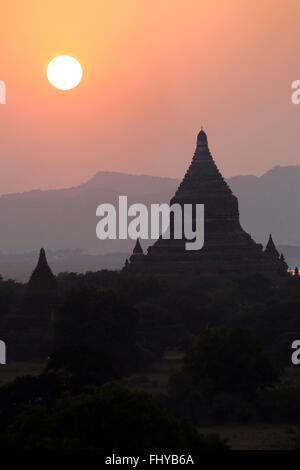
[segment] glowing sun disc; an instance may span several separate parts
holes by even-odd
[[[80,82],[83,74],[81,65],[76,59],[71,56],[67,55],[61,55],[52,59],[48,65],[47,70],[47,77],[50,83],[56,88],[62,90],[69,90],[77,86]]]

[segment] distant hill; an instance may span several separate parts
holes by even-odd
[[[178,185],[178,180],[169,178],[162,178],[143,175],[131,175],[118,173],[100,172],[91,179],[79,186],[65,189],[51,190],[35,190],[22,193],[3,195],[0,199],[0,218],[1,222],[0,239],[0,252],[7,253],[18,253],[35,251],[40,245],[52,250],[69,249],[83,249],[86,253],[99,254],[105,254],[111,252],[132,252],[133,240],[113,240],[101,241],[96,238],[96,226],[98,219],[96,215],[96,207],[102,203],[110,203],[117,204],[119,195],[128,195],[128,205],[138,201],[146,204],[168,202]]]
[[[170,192],[174,191],[179,183],[179,180],[171,178],[151,176],[147,175],[136,175],[113,172],[99,172],[89,180],[78,187],[82,190],[99,189],[99,188],[103,189],[112,190],[118,193],[132,196],[136,195],[139,196],[142,194],[149,195]]]
[[[266,243],[267,237],[270,232],[274,235],[274,239],[277,244],[300,246],[300,166],[289,166],[285,167],[277,166],[272,169],[260,177],[250,176],[238,176],[230,178],[228,182],[234,193],[239,199],[240,220],[243,226],[258,241]]]
[[[100,241],[96,237],[95,231],[97,222],[96,209],[99,204],[106,202],[117,204],[119,195],[127,195],[129,204],[136,202],[151,203],[168,202],[179,184],[177,179],[109,172],[99,172],[91,179],[76,187],[54,190],[36,190],[23,193],[11,194],[0,197],[0,217],[1,223],[0,240],[0,274],[3,270],[2,257],[6,254],[34,252],[42,246],[53,251],[68,249],[72,250],[81,249],[85,254],[104,255],[111,253],[119,253],[117,258],[122,260],[122,254],[131,252],[133,244],[131,240]],[[271,231],[277,245],[288,245],[294,254],[300,243],[300,166],[277,166],[260,177],[251,175],[237,176],[228,179],[228,183],[239,200],[239,206],[242,226],[259,242],[265,244]],[[84,267],[90,265],[85,258]],[[99,257],[99,270],[102,264]],[[109,263],[105,262],[105,267],[109,267]],[[117,264],[114,257],[113,266]],[[95,269],[94,260],[91,265]]]

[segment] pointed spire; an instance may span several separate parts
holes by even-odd
[[[143,254],[143,252],[139,239],[137,239],[136,242],[135,246],[133,250],[133,253],[136,254]]]
[[[270,233],[268,242],[266,246],[265,253],[266,253],[273,257],[279,258],[279,254],[273,241],[271,233]]]
[[[46,257],[45,249],[43,248],[40,249],[40,250],[38,262],[38,265],[46,265],[44,264],[48,265]]]
[[[137,239],[136,242],[133,252],[129,259],[130,259],[130,262],[135,261],[139,261],[143,259],[144,258],[144,254],[140,243],[139,239]],[[125,262],[125,269],[127,266],[127,268],[129,267]],[[129,264],[130,266],[130,263]]]
[[[296,266],[294,271],[294,275],[295,277],[299,277],[299,271],[297,266]]]
[[[275,246],[273,240],[271,232],[269,235],[268,244],[271,243],[269,244],[273,244],[273,246]]]
[[[197,146],[199,145],[203,145],[207,146],[208,142],[206,133],[204,131],[202,127],[199,133],[198,132],[197,141]]]
[[[213,220],[215,216],[219,218],[220,207],[225,205],[230,214],[230,218],[238,219],[238,206],[236,198],[232,194],[231,190],[219,171],[209,150],[207,136],[202,128],[197,137],[197,145],[190,165],[174,196],[171,201],[171,204],[176,203],[189,203],[198,202],[206,205],[208,212],[206,212],[207,218]],[[211,202],[213,194],[220,203],[219,208],[216,202],[213,205]],[[226,205],[223,201],[227,198]]]
[[[36,268],[32,272],[28,285],[28,289],[31,291],[49,289],[56,289],[56,281],[54,276],[49,266],[46,258],[46,254],[44,248],[41,248],[38,261]]]

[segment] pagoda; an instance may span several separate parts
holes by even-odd
[[[32,315],[37,316],[37,321],[40,322],[54,320],[54,313],[59,300],[57,282],[48,264],[44,248],[41,248],[39,255],[38,262],[30,277],[27,287],[27,292],[22,305],[20,314],[25,315]]]
[[[49,266],[46,257],[45,251],[42,247],[39,254],[38,262],[30,277],[24,298],[17,312],[6,319],[5,330],[10,358],[17,360],[22,360],[45,359],[51,351],[51,347],[53,339],[55,314],[61,302],[56,279]]]
[[[170,204],[193,204],[204,204],[204,245],[202,249],[197,251],[186,251],[184,237],[177,239],[172,236],[172,229],[170,228],[171,235],[169,239],[160,237],[149,249],[145,255],[138,240],[130,260],[126,260],[123,272],[130,275],[158,276],[170,279],[202,275],[223,275],[234,276],[251,273],[261,273],[271,277],[284,276],[288,268],[283,257],[279,255],[271,237],[265,251],[261,244],[256,243],[246,231],[241,227],[239,219],[238,200],[234,195],[218,169],[209,149],[206,133],[202,130],[198,134],[196,147],[192,161]]]

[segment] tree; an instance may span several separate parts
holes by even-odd
[[[226,445],[216,436],[205,437],[197,434],[194,428],[174,418],[156,405],[150,395],[139,391],[131,391],[114,384],[107,384],[97,389],[94,393],[86,393],[76,396],[66,395],[62,396],[51,410],[39,405],[32,406],[17,417],[15,421],[8,429],[5,436],[4,448],[13,449],[47,449],[70,450],[101,450],[107,453],[117,450],[121,452],[136,451],[150,452],[175,452],[175,454],[196,452],[202,450],[226,450]]]
[[[184,372],[191,377],[194,386],[202,391],[205,397],[210,400],[216,395],[220,393],[240,394],[245,397],[252,397],[258,389],[274,384],[278,378],[278,374],[271,361],[258,342],[249,331],[240,329],[232,330],[224,328],[215,328],[204,331],[197,339],[192,349],[186,358],[184,366]]]
[[[50,373],[43,373],[38,376],[28,376],[18,377],[12,382],[6,384],[0,387],[0,449],[2,445],[3,436],[7,427],[13,422],[16,417],[30,405],[35,404],[40,404],[47,406],[56,401],[63,391],[65,391],[65,387],[56,374]]]
[[[89,386],[101,385],[118,378],[118,373],[113,369],[112,359],[107,356],[100,348],[94,348],[88,345],[73,345],[63,347],[55,351],[45,369],[46,373],[50,373],[58,375],[61,381],[65,384],[68,389],[78,389]]]
[[[139,345],[137,332],[138,324],[138,313],[113,291],[102,291],[93,286],[83,286],[69,293],[63,305],[57,314],[56,327],[56,350],[67,346],[72,348],[84,345],[88,345],[95,350],[100,350],[111,359],[114,370],[120,375],[127,374],[138,369],[143,359],[141,349]]]

